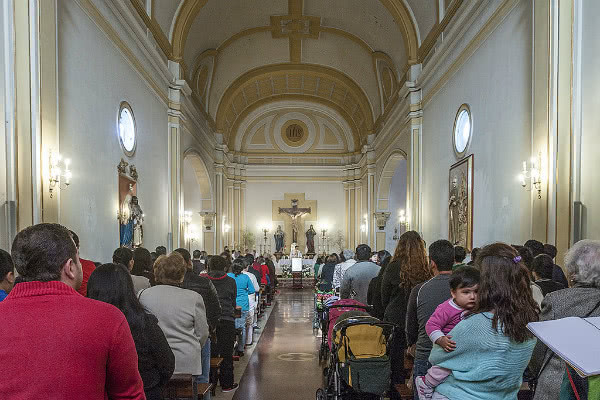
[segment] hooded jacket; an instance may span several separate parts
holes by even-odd
[[[202,277],[208,278],[213,284],[217,291],[218,296],[221,309],[221,315],[219,319],[233,321],[235,320],[234,314],[236,306],[237,288],[235,280],[227,275],[224,271],[209,271],[208,273],[199,275]]]

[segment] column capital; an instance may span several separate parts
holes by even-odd
[[[374,214],[376,221],[377,226],[380,231],[384,230],[388,220],[391,214],[390,212],[375,212]]]

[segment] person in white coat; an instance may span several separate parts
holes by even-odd
[[[250,345],[253,343],[253,339],[254,327],[257,321],[257,314],[256,310],[258,294],[260,290],[260,286],[254,274],[248,272],[249,262],[245,259],[245,263],[246,267],[244,268],[243,273],[249,277],[256,292],[248,295],[249,301],[249,310],[246,322],[246,345]]]

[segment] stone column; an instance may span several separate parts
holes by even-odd
[[[416,81],[421,71],[421,64],[410,66],[409,73],[409,80],[405,83],[409,89],[410,107],[410,111],[408,116],[410,123],[410,151],[408,163],[409,176],[408,185],[408,198],[407,213],[410,223],[410,228],[422,233],[422,198],[421,194],[422,180],[422,120],[423,116],[422,101],[422,91],[420,87],[416,85]]]

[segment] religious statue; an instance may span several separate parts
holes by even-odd
[[[449,222],[450,226],[449,233],[449,240],[453,245],[457,245],[460,241],[459,236],[459,195],[456,177],[452,181],[452,185],[450,193],[449,206]]]
[[[280,224],[278,227],[274,235],[275,241],[276,252],[280,254],[283,250],[285,246],[285,234],[282,229]]]
[[[466,235],[468,220],[468,204],[467,183],[465,175],[461,174],[459,184],[457,177],[452,178],[452,186],[450,190],[450,197],[448,215],[449,215],[450,227],[449,231],[450,237],[450,242],[454,245],[464,246],[466,243]]]
[[[144,215],[138,201],[137,196],[131,196],[127,195],[121,207],[120,224],[120,245],[124,247],[133,248],[141,247],[143,244],[143,227]]]
[[[297,244],[298,240],[298,236],[299,224],[298,219],[304,215],[312,213],[310,207],[306,208],[298,208],[298,199],[292,199],[292,208],[279,208],[279,214],[285,213],[291,218],[292,226],[292,242]]]
[[[315,252],[315,244],[314,239],[317,234],[317,233],[314,229],[313,225],[310,225],[310,226],[309,230],[305,232],[306,236],[307,252],[309,254],[314,254]]]

